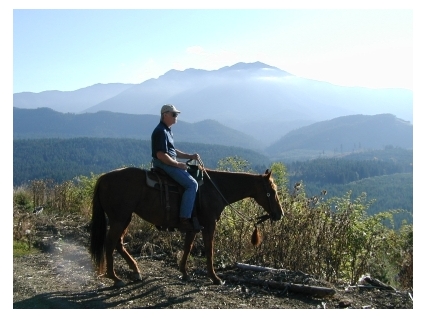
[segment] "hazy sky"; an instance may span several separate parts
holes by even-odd
[[[13,92],[39,92],[49,90],[71,91],[99,83],[140,83],[151,78],[156,78],[171,69],[183,70],[189,68],[214,70],[240,62],[251,62],[260,61],[301,77],[325,81],[340,85],[350,85],[370,87],[386,87],[413,88],[413,10],[403,9],[266,9],[205,10],[185,9],[172,10],[166,9],[77,10],[13,9]]]

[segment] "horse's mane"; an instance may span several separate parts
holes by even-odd
[[[230,175],[228,174],[235,175],[246,176],[261,177],[263,178],[267,176],[267,174],[266,173],[260,174],[249,172],[237,172],[221,170],[206,168],[205,169],[207,173],[210,173],[220,175]],[[269,179],[271,184],[272,189],[276,191],[277,189],[277,185],[276,185],[272,176],[271,175]]]
[[[260,174],[249,172],[238,172],[222,170],[206,168],[205,169],[208,173],[212,172],[210,173],[227,174],[240,175],[257,176],[262,175]]]

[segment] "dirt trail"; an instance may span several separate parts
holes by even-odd
[[[136,257],[142,273],[142,281],[134,282],[129,281],[127,265],[116,255],[116,271],[128,284],[120,289],[114,288],[110,280],[96,277],[89,255],[86,248],[74,242],[57,240],[53,242],[48,252],[14,258],[13,269],[13,308],[64,308],[98,308],[158,308],[215,309],[224,308],[229,309],[246,308],[269,309],[273,308],[288,309],[375,308],[396,308],[413,309],[413,302],[407,292],[397,292],[373,288],[365,289],[330,286],[337,291],[332,297],[319,298],[308,295],[273,289],[267,287],[227,281],[224,285],[218,286],[214,285],[207,279],[205,270],[200,267],[190,268],[192,279],[188,282],[182,281],[177,268],[177,261],[159,257],[157,259]],[[264,273],[246,273],[234,268],[226,270],[217,270],[218,275],[225,279],[226,275],[263,279],[267,279]]]

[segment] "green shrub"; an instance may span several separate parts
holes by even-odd
[[[326,189],[316,196],[308,197],[301,182],[289,187],[286,167],[281,163],[273,163],[272,168],[272,176],[277,187],[279,199],[285,215],[279,222],[264,222],[257,227],[262,237],[262,243],[255,248],[251,243],[251,236],[255,228],[254,221],[257,217],[266,213],[253,199],[244,199],[225,208],[218,223],[214,239],[215,266],[220,267],[240,262],[310,273],[318,278],[334,282],[343,281],[354,285],[362,275],[368,274],[394,286],[407,289],[413,287],[413,227],[405,224],[397,231],[393,225],[393,216],[401,211],[385,211],[372,215],[367,214],[369,207],[374,203],[373,199],[368,202],[366,192],[353,199],[349,191],[342,197],[326,198]],[[14,190],[14,254],[16,245],[18,251],[30,250],[32,246],[31,240],[34,234],[34,220],[32,209],[38,205],[46,206],[42,217],[37,221],[54,222],[54,216],[73,214],[88,222],[91,216],[91,202],[94,186],[99,176],[92,173],[90,177],[81,176],[57,185],[47,180],[34,180],[29,187]],[[183,245],[184,236],[179,232],[160,232],[151,224],[135,216],[130,224],[125,240],[130,251],[145,255],[164,253],[174,257],[179,255]],[[250,172],[249,165],[243,158],[229,157],[219,161],[217,169],[227,171],[237,171]],[[200,265],[205,263],[195,261],[196,257],[204,259],[202,236],[197,234],[189,261]]]
[[[13,257],[18,257],[39,252],[39,250],[33,247],[26,242],[22,241],[13,241]]]

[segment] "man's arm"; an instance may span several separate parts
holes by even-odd
[[[165,164],[176,167],[186,170],[187,168],[187,167],[186,163],[175,160],[166,153],[162,152],[163,151],[158,151],[156,154],[158,159]]]
[[[186,170],[188,168],[187,167],[186,163],[175,160],[168,155],[168,154],[161,151],[158,151],[156,154],[158,159],[165,164],[176,167]],[[180,151],[176,149],[177,156],[178,158],[187,159],[198,160],[199,156],[198,154],[188,154]]]
[[[177,158],[188,159],[195,160],[199,160],[199,155],[196,153],[192,154],[188,154],[181,151],[177,149],[175,149],[177,154]]]

